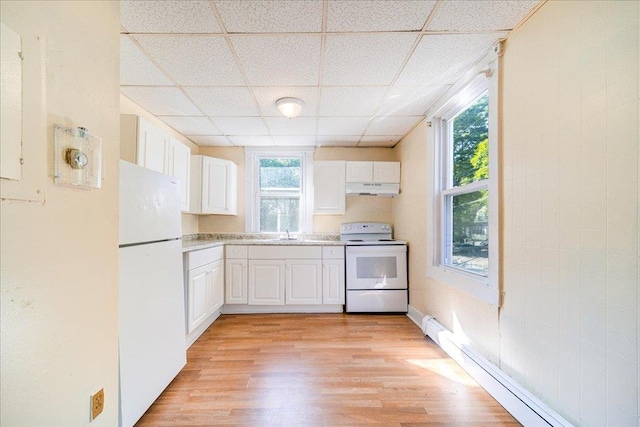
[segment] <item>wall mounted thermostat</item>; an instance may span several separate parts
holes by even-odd
[[[87,129],[82,127],[72,128],[55,125],[55,138],[54,175],[55,183],[59,185],[89,188],[101,188],[102,144],[101,139],[88,133]]]

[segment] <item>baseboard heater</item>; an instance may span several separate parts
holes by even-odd
[[[434,318],[429,316],[423,316],[420,324],[424,333],[435,342],[472,377],[515,418],[526,427],[548,426],[569,427],[574,426],[543,402],[534,396],[527,390],[482,356],[467,346],[458,342],[453,334]],[[415,316],[417,310],[410,310],[408,314],[417,324]]]

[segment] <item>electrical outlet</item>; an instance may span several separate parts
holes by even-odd
[[[91,396],[91,420],[95,419],[95,418],[101,414],[104,408],[104,390],[102,387],[100,390]]]

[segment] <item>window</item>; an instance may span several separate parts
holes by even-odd
[[[443,135],[442,143],[446,145],[443,171],[445,172],[441,194],[443,210],[443,264],[485,277],[488,273],[488,168],[488,95],[486,91],[466,106],[452,118],[443,120],[446,130]]]
[[[477,76],[456,85],[447,99],[435,108],[433,114],[428,114],[432,124],[430,135],[433,141],[433,169],[435,173],[430,179],[433,185],[429,185],[431,214],[428,220],[432,238],[428,240],[428,275],[470,293],[495,305],[499,305],[498,268],[498,251],[497,128],[497,60],[494,56],[468,74]]]
[[[307,205],[310,200],[308,196],[310,187],[309,176],[311,161],[306,161],[310,153],[305,152],[248,150],[246,152],[247,178],[247,205],[246,230],[250,232],[271,233],[281,233],[287,231],[291,233],[309,233],[311,226],[310,209]]]

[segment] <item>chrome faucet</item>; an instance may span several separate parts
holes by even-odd
[[[288,229],[285,229],[285,230],[287,234],[287,240],[290,240],[290,237]]]

